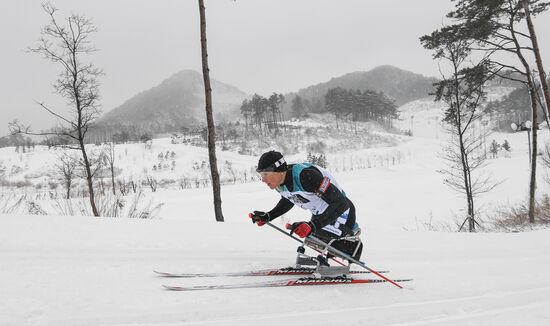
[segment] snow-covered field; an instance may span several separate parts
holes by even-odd
[[[464,217],[465,200],[447,188],[436,170],[442,166],[437,154],[443,138],[433,124],[436,120],[418,119],[422,116],[433,116],[428,110],[415,108],[413,122],[416,136],[394,148],[376,148],[352,153],[358,155],[398,150],[406,156],[400,164],[334,172],[336,177],[356,206],[365,244],[363,259],[372,269],[388,269],[390,278],[415,278],[402,291],[389,284],[222,290],[218,291],[172,292],[162,290],[161,284],[182,285],[215,284],[231,282],[250,282],[252,278],[180,279],[163,279],[153,275],[152,269],[181,272],[232,271],[289,266],[294,262],[296,243],[267,227],[259,228],[248,221],[247,213],[253,210],[268,210],[278,201],[278,195],[259,182],[224,186],[222,192],[225,223],[214,222],[211,189],[165,190],[147,194],[148,198],[164,203],[158,219],[137,219],[52,216],[0,215],[0,325],[256,325],[550,325],[550,229],[519,233],[461,233],[429,230],[433,226],[460,223]],[[500,144],[506,138],[512,147],[512,155],[491,160],[489,167],[503,184],[478,199],[478,207],[485,215],[527,199],[529,173],[526,134],[492,134]],[[308,219],[307,213],[295,208],[278,221]],[[541,165],[538,194],[547,193],[549,188],[542,177],[546,172]],[[243,166],[254,161],[252,157],[234,157],[242,160]],[[542,144],[550,137],[545,128],[541,134]],[[206,150],[196,149],[192,155],[206,156]],[[420,125],[420,121],[429,121],[430,125]]]

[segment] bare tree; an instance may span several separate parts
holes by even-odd
[[[42,7],[49,17],[50,21],[42,30],[37,46],[29,48],[31,52],[43,55],[47,59],[61,67],[61,71],[53,85],[56,92],[66,100],[71,109],[70,116],[64,116],[52,109],[42,102],[37,103],[45,110],[58,119],[61,126],[52,132],[40,133],[31,133],[28,128],[16,123],[10,125],[12,132],[40,135],[53,135],[71,140],[71,144],[67,144],[63,147],[79,150],[81,152],[88,188],[90,203],[94,216],[99,216],[94,197],[93,174],[85,145],[86,134],[93,122],[100,114],[98,77],[103,74],[102,70],[94,67],[93,63],[85,63],[82,57],[97,50],[90,43],[89,37],[97,30],[91,20],[81,15],[71,14],[66,20],[64,25],[56,19],[57,8],[46,2]]]
[[[208,136],[208,140],[209,160],[211,173],[214,201],[214,208],[216,221],[220,222],[224,221],[221,205],[221,192],[219,172],[218,173],[217,162],[215,147],[215,127],[212,110],[212,91],[210,82],[208,60],[206,30],[206,22],[204,0],[199,0],[200,25],[202,64],[202,68],[205,91],[206,112]]]
[[[151,188],[152,192],[156,192],[158,186],[158,182],[154,177],[150,176],[146,176],[145,183]]]
[[[130,184],[128,183],[123,179],[121,181],[120,179],[117,181],[119,190],[122,196],[124,196],[129,193],[129,188]]]
[[[78,158],[72,155],[68,155],[67,153],[63,153],[58,156],[58,160],[54,167],[57,172],[61,175],[66,191],[66,199],[70,199],[70,193],[74,178],[76,177],[77,172],[77,168],[79,165]]]
[[[467,217],[461,227],[468,221],[469,232],[475,231],[477,223],[475,216],[474,196],[489,191],[498,184],[492,183],[490,175],[485,175],[481,173],[475,174],[474,171],[482,168],[487,157],[481,150],[481,146],[484,135],[479,135],[472,130],[475,122],[481,119],[483,112],[480,104],[484,97],[483,85],[492,75],[488,70],[486,58],[475,64],[469,64],[472,41],[456,39],[455,35],[456,29],[452,26],[448,26],[422,37],[421,41],[424,47],[434,51],[433,58],[445,61],[450,67],[450,72],[447,76],[442,72],[442,80],[436,83],[435,99],[443,101],[447,104],[444,114],[444,121],[448,127],[451,138],[450,144],[443,149],[442,157],[446,163],[446,167],[439,171],[444,175],[444,182],[454,190],[466,195],[467,203]]]
[[[104,151],[103,149],[105,163],[109,169],[110,173],[112,189],[114,195],[116,196],[115,175],[114,162],[115,164],[115,144],[112,142],[108,142],[104,147]]]

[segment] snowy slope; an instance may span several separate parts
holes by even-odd
[[[550,264],[550,229],[519,233],[482,233],[472,234],[441,231],[462,221],[465,199],[447,189],[436,170],[442,166],[437,154],[443,137],[436,137],[435,128],[431,134],[419,135],[394,148],[376,148],[353,152],[357,157],[379,154],[395,150],[405,154],[401,164],[335,172],[335,176],[356,205],[366,247],[363,259],[373,269],[388,269],[392,278],[414,277],[403,291],[388,284],[229,290],[185,293],[163,291],[160,284],[187,285],[250,282],[251,278],[183,279],[162,279],[153,275],[152,269],[184,272],[233,271],[288,266],[294,262],[296,243],[266,227],[258,228],[245,216],[252,210],[270,209],[278,200],[277,194],[258,182],[221,187],[226,223],[214,222],[211,189],[170,190],[147,194],[147,198],[164,204],[157,219],[145,220],[138,219],[49,216],[0,215],[0,325],[140,325],[354,325],[550,325],[550,279],[547,275]],[[491,160],[488,168],[504,181],[499,187],[478,199],[480,212],[487,214],[527,199],[528,174],[526,133],[491,135],[498,141],[508,140],[512,148],[512,155]],[[307,213],[295,208],[276,222],[308,219]],[[547,172],[541,166],[538,189],[540,195],[548,192],[548,186],[541,178]],[[541,145],[548,141],[548,129],[541,130]],[[193,157],[206,157],[204,149],[194,149]],[[243,167],[254,158],[241,157]],[[435,113],[426,108],[426,116]],[[438,225],[440,231],[428,231]]]
[[[332,325],[336,324],[371,325],[547,325],[550,321],[550,281],[548,277],[550,234],[548,230],[515,234],[470,234],[427,231],[417,222],[431,213],[451,217],[450,210],[461,208],[461,200],[445,189],[434,170],[437,164],[431,161],[430,143],[412,141],[407,145],[416,150],[427,149],[414,162],[393,169],[381,168],[341,173],[337,176],[357,205],[366,243],[365,261],[373,268],[390,269],[392,278],[412,277],[416,280],[405,291],[386,284],[303,288],[250,289],[187,293],[172,293],[161,290],[161,284],[208,284],[230,282],[246,282],[251,279],[167,280],[152,275],[152,269],[196,272],[252,269],[285,266],[293,263],[295,243],[266,228],[257,228],[246,219],[246,212],[255,209],[270,208],[277,200],[277,196],[258,183],[223,187],[225,223],[214,223],[209,189],[160,192],[156,194],[166,202],[162,219],[148,220],[47,216],[0,216],[0,325],[258,325]],[[527,172],[519,169],[518,180],[507,187],[507,200],[521,199],[523,195],[511,191],[525,180]],[[292,220],[308,217],[295,208],[288,214]],[[504,163],[516,164],[513,158],[503,159]]]
[[[43,216],[1,216],[0,293],[0,325],[256,325],[260,322],[267,325],[434,325],[547,325],[550,321],[550,282],[547,276],[550,235],[548,230],[517,234],[467,234],[371,229],[367,236],[366,262],[374,268],[390,268],[392,277],[412,277],[416,280],[404,291],[387,284],[298,288],[249,289],[185,293],[161,291],[161,284],[194,284],[250,281],[244,278],[230,278],[189,280],[156,278],[151,269],[187,271],[212,271],[239,270],[283,266],[291,263],[295,245],[269,229],[259,229],[245,220],[232,219],[225,223],[216,223],[207,218],[190,222],[184,220],[140,220]]]

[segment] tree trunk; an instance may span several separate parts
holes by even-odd
[[[116,187],[114,174],[114,170],[115,150],[115,143],[110,141],[109,146],[109,153],[108,160],[110,168],[111,176],[111,180],[113,195],[116,196]]]
[[[73,80],[73,93],[75,94],[76,108],[78,116],[77,117],[77,126],[78,140],[79,144],[82,154],[85,167],[87,183],[88,187],[90,204],[91,204],[92,212],[96,218],[100,216],[95,203],[95,197],[93,185],[93,176],[90,168],[90,164],[87,155],[85,147],[84,138],[82,118],[82,109],[78,90],[76,86],[77,77],[78,76],[74,75]],[[73,59],[75,62],[76,67],[76,58],[73,53]]]
[[[529,192],[529,222],[534,223],[536,187],[536,170],[537,162],[536,158],[537,154],[537,129],[538,125],[537,116],[537,100],[536,89],[529,64],[522,53],[520,44],[516,37],[516,35],[512,24],[512,37],[515,47],[517,56],[523,66],[524,67],[527,81],[527,86],[529,91],[531,103],[532,125],[531,145],[531,170]]]
[[[70,199],[70,192],[71,186],[71,182],[67,182],[67,186],[66,199]]]
[[[85,146],[82,138],[80,141],[80,147],[82,152],[84,164],[85,166],[87,183],[88,187],[90,204],[91,204],[92,212],[96,218],[100,216],[97,210],[95,202],[95,197],[94,193],[93,184],[92,173],[91,173],[89,161],[85,150]]]
[[[460,121],[458,121],[458,126],[457,126],[461,159],[462,170],[464,183],[464,188],[467,199],[467,204],[468,210],[467,214],[468,224],[468,228],[469,232],[475,232],[475,223],[474,200],[472,191],[471,172],[469,166],[468,157],[464,143],[463,134]],[[456,115],[459,116],[459,114]]]
[[[527,25],[532,43],[534,55],[535,55],[537,67],[539,74],[539,78],[540,78],[546,105],[546,115],[550,117],[550,99],[549,90],[545,70],[544,70],[537,38],[533,23],[531,18],[528,0],[523,0],[523,4],[526,16]]]
[[[533,88],[533,85],[530,85],[529,90],[530,95],[532,103],[532,128],[531,126],[532,134],[532,138],[531,165],[531,169],[529,199],[529,223],[535,223],[535,195],[536,187],[537,147],[537,131],[538,127],[537,118],[537,101],[536,89]],[[527,76],[530,78],[532,76]]]
[[[223,222],[224,220],[221,207],[220,183],[215,149],[215,128],[213,119],[212,106],[211,88],[209,74],[206,31],[206,22],[204,0],[199,0],[200,24],[202,63],[202,67],[205,92],[206,112],[208,136],[208,144],[210,167],[211,171],[214,202],[215,217],[217,222]]]
[[[110,167],[111,169],[111,179],[113,195],[117,196],[116,195],[115,181],[114,176],[114,166],[112,163]]]
[[[462,118],[461,102],[458,85],[460,85],[460,81],[458,79],[459,68],[456,62],[453,61],[454,69],[454,80],[455,88],[454,92],[456,107],[455,117],[456,121],[456,128],[459,145],[463,177],[464,185],[464,189],[467,199],[468,213],[467,211],[468,228],[469,232],[475,232],[475,223],[474,202],[471,179],[471,172],[466,147],[464,141],[464,134],[467,130],[467,126],[463,128],[462,123]]]

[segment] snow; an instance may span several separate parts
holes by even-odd
[[[338,325],[550,325],[550,279],[547,274],[550,263],[550,229],[518,233],[450,233],[462,222],[465,200],[446,187],[436,170],[442,166],[437,154],[444,137],[433,125],[435,119],[419,119],[420,116],[437,116],[434,108],[415,106],[415,137],[404,137],[401,145],[330,154],[329,162],[341,156],[365,157],[398,151],[404,155],[400,163],[333,173],[356,205],[366,247],[362,259],[373,269],[390,270],[389,278],[414,278],[401,290],[389,284],[222,290],[218,291],[172,292],[162,290],[161,284],[180,285],[215,284],[273,279],[268,277],[238,278],[165,279],[155,276],[152,271],[205,272],[235,271],[289,266],[294,262],[296,243],[267,227],[258,228],[247,219],[248,211],[272,209],[279,196],[259,182],[222,186],[222,194],[225,223],[214,222],[211,189],[169,189],[146,194],[146,199],[164,203],[157,219],[144,219],[43,215],[0,215],[0,325],[140,325]],[[510,141],[511,155],[490,160],[489,168],[503,183],[493,191],[480,197],[477,204],[483,216],[526,200],[529,174],[525,133],[493,134],[489,140]],[[230,157],[244,168],[254,164],[256,158],[226,152],[221,157]],[[178,156],[188,155],[196,160],[207,158],[205,149],[185,147]],[[295,208],[275,224],[308,218],[307,213]],[[140,173],[144,165],[136,151],[136,168],[129,161],[124,173]],[[543,180],[546,170],[541,164],[538,189],[540,195],[548,192],[548,186]],[[152,153],[171,148],[168,143],[159,141]],[[548,129],[541,131],[541,145],[549,140]]]
[[[160,284],[208,284],[228,282],[247,282],[250,278],[192,279],[162,279],[152,275],[152,269],[188,271],[192,272],[254,269],[289,265],[296,245],[267,228],[259,229],[244,219],[231,218],[225,223],[216,223],[210,220],[141,220],[75,217],[35,216],[1,216],[2,231],[0,282],[2,290],[0,311],[1,325],[250,325],[260,322],[270,325],[287,324],[294,325],[365,324],[386,325],[463,324],[482,325],[545,325],[549,322],[550,285],[547,279],[549,231],[545,230],[526,233],[498,234],[443,233],[422,231],[410,232],[402,230],[384,231],[368,228],[366,263],[372,267],[392,270],[391,277],[411,277],[415,279],[408,289],[400,290],[388,284],[297,288],[247,289],[188,293],[162,291]]]

